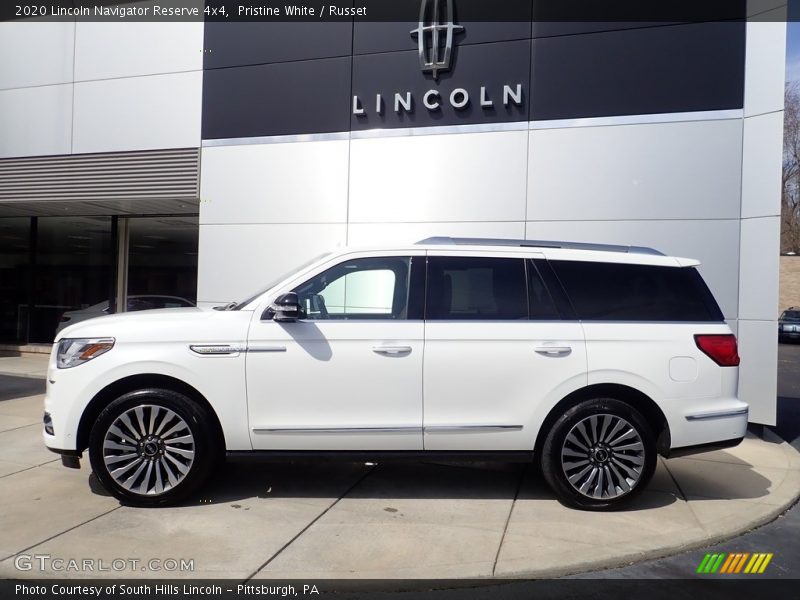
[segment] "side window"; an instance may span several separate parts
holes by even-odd
[[[430,320],[507,320],[528,319],[528,300],[525,267],[525,260],[519,259],[472,257],[430,257],[428,261],[428,279],[426,305],[426,318]]]
[[[530,319],[535,320],[557,320],[561,317],[554,301],[545,285],[541,276],[537,269],[533,260],[527,261],[528,267],[528,293],[530,309]]]
[[[551,261],[550,264],[564,287],[579,319],[609,321],[721,321],[723,315],[698,272],[693,268],[572,261]]]
[[[294,289],[307,319],[405,319],[407,314],[409,279],[409,257],[381,257],[373,258],[355,259],[341,263],[317,275]]]

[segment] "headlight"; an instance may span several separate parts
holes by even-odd
[[[114,338],[65,338],[59,342],[57,354],[57,368],[61,369],[70,368],[84,363],[103,354],[113,348],[115,342]]]

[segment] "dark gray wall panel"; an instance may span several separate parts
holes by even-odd
[[[490,11],[494,21],[486,21],[488,3],[483,0],[453,0],[453,21],[464,28],[456,37],[456,43],[461,45],[531,38],[531,30],[532,0],[506,0],[491,6]],[[392,14],[392,20],[360,21],[355,22],[353,45],[357,54],[406,50],[417,47],[416,39],[410,35],[411,30],[417,29],[421,0],[361,0],[358,4],[365,4],[369,15]],[[447,4],[446,0],[439,0],[440,9],[444,9]],[[432,10],[433,0],[429,0],[429,11]],[[391,1],[391,8],[386,7]]]
[[[209,139],[345,131],[349,128],[349,105],[351,57],[208,70],[204,71],[202,139]]]
[[[537,39],[533,40],[532,99],[532,119],[537,120],[639,114],[734,109],[743,107],[745,40],[745,23],[726,22],[682,25]]]
[[[210,69],[222,67],[237,66],[343,56],[350,56],[352,48],[352,22],[206,22],[204,44],[204,69]]]
[[[360,96],[366,115],[351,117],[353,129],[388,128],[494,122],[524,121],[528,119],[530,40],[460,46],[456,49],[450,71],[440,73],[438,81],[421,71],[417,51],[411,51],[355,56],[353,64],[353,94]],[[413,113],[396,115],[393,110],[394,92],[411,92],[414,99]],[[511,105],[505,108],[502,104],[503,84],[514,86],[522,83],[523,101],[521,106]],[[467,90],[471,96],[470,106],[460,110],[453,109],[446,100],[452,90],[459,87]],[[442,98],[442,109],[432,112],[422,106],[423,93],[431,89],[439,90]],[[494,109],[483,109],[478,104],[481,86],[486,86],[488,95],[495,103]],[[375,114],[374,108],[376,92],[383,95],[385,107],[382,115]]]
[[[536,38],[583,34],[601,32],[606,32],[629,29],[638,29],[650,27],[679,24],[654,21],[646,22],[623,21],[621,22],[604,22],[600,21],[588,22],[568,22],[538,21],[532,23],[532,36]]]
[[[408,50],[417,48],[417,38],[409,33],[418,27],[418,22],[364,22],[354,23],[353,47],[356,54],[362,54]],[[454,35],[455,45],[460,46],[498,41],[505,41],[527,39],[531,38],[531,22],[458,22],[464,29]]]

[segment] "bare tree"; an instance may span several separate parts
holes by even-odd
[[[781,251],[800,253],[800,90],[797,83],[787,83],[785,90],[784,134],[783,157],[782,184],[781,229]]]

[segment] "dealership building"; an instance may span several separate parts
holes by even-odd
[[[0,23],[0,246],[0,345],[47,344],[75,310],[97,316],[109,311],[195,303],[204,307],[242,298],[295,265],[336,246],[416,241],[433,235],[578,241],[649,246],[668,254],[700,259],[702,272],[741,344],[740,396],[751,404],[751,421],[774,424],[776,395],[778,276],[786,0],[760,1],[753,21],[615,23],[460,20],[458,13],[419,22],[420,1],[414,0],[407,22],[43,22],[34,20]]]

